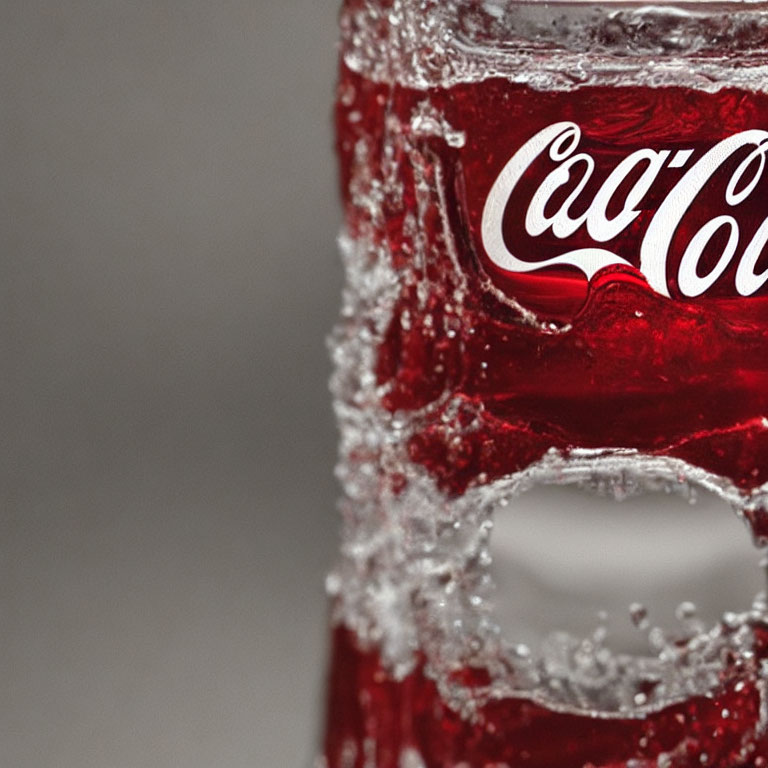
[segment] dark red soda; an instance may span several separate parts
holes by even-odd
[[[512,149],[509,137],[534,135],[541,127],[569,118],[578,119],[598,164],[582,194],[586,204],[619,158],[650,143],[671,151],[692,148],[699,154],[746,125],[768,127],[768,94],[723,89],[714,94],[679,88],[583,88],[578,94],[542,93],[496,80],[429,92],[429,100],[468,141],[461,150],[453,150],[438,138],[417,138],[429,183],[435,183],[428,157],[441,159],[443,193],[466,290],[462,321],[456,323],[444,298],[457,288],[456,271],[443,245],[443,222],[435,216],[427,222],[432,259],[419,267],[407,263],[413,246],[402,233],[402,222],[413,203],[413,172],[406,157],[396,162],[407,192],[402,200],[385,202],[388,220],[380,233],[400,269],[414,277],[404,284],[376,364],[379,383],[388,387],[382,403],[391,411],[420,409],[439,401],[448,391],[482,409],[481,422],[461,447],[461,459],[454,461],[438,422],[412,438],[412,459],[425,465],[446,489],[458,494],[480,477],[492,479],[527,466],[551,449],[619,447],[679,458],[727,478],[748,494],[768,481],[768,284],[747,299],[735,293],[735,258],[708,294],[693,299],[669,298],[652,291],[637,267],[607,267],[590,282],[568,266],[525,275],[503,273],[489,266],[478,237],[482,204]],[[408,124],[424,93],[367,82],[346,69],[339,87],[356,98],[338,106],[337,119],[343,195],[348,198],[354,146],[361,136],[374,139],[374,163],[380,162],[388,118]],[[723,189],[747,151],[732,157],[712,180],[706,196],[684,221],[675,236],[684,244],[699,225],[723,209]],[[644,223],[685,169],[669,169],[642,201],[642,213],[620,240],[620,251],[635,262]],[[768,176],[743,218],[742,237],[747,242],[767,216]],[[552,327],[527,323],[485,284],[489,277],[503,291]],[[528,240],[527,252],[534,261],[558,244]],[[366,212],[347,204],[347,226],[354,235]],[[671,283],[682,253],[672,250],[667,269]],[[526,201],[539,179],[533,176],[519,196]],[[610,114],[618,101],[632,106],[619,116]],[[588,234],[580,230],[574,239],[576,248],[587,244]],[[757,272],[768,268],[768,247],[758,261]],[[511,211],[509,229],[520,228]],[[717,244],[703,258],[716,256]],[[362,116],[350,123],[351,112]]]
[[[342,61],[336,116],[346,237],[362,245],[358,268],[373,271],[382,258],[389,273],[387,316],[347,317],[340,334],[370,336],[374,354],[364,359],[374,402],[354,395],[364,387],[355,378],[344,408],[377,410],[381,419],[409,425],[392,431],[402,456],[431,481],[447,504],[548,462],[553,455],[563,468],[587,455],[600,475],[601,459],[657,461],[670,478],[718,486],[750,524],[757,542],[768,537],[765,485],[768,481],[768,248],[761,247],[768,220],[768,173],[763,174],[768,126],[768,94],[758,89],[596,83],[546,90],[502,76],[424,86],[365,76]],[[469,653],[447,670],[423,648],[411,647],[416,660],[405,674],[396,672],[377,646],[377,632],[345,626],[343,611],[334,631],[324,754],[328,768],[657,768],[768,766],[765,689],[762,676],[768,633],[760,614],[741,619],[751,638],[746,653],[722,654],[717,686],[646,711],[583,711],[518,696],[498,696],[488,682],[495,673]],[[409,493],[410,472],[389,465],[374,440],[360,440],[341,460],[366,463],[371,492],[394,501]],[[517,153],[548,129],[553,136],[521,166],[510,195],[494,208],[488,202]],[[449,682],[475,703],[470,714],[459,711],[444,691]],[[678,217],[671,233],[655,216],[664,205]],[[695,195],[697,162],[714,157]],[[349,499],[346,525],[354,526],[359,502]],[[502,258],[488,249],[494,225]],[[508,252],[524,269],[503,268]],[[387,13],[376,17],[386,37]],[[366,577],[377,580],[373,556]],[[384,500],[370,506],[386,516]],[[365,3],[347,3],[350,14]]]
[[[403,768],[402,754],[414,749],[422,761],[411,765],[439,768],[450,766],[530,768],[664,768],[764,768],[768,763],[768,736],[755,736],[760,715],[760,697],[754,686],[755,669],[727,670],[720,690],[707,697],[696,697],[642,718],[601,718],[557,712],[522,698],[488,701],[473,721],[465,720],[443,702],[439,691],[421,666],[405,680],[395,682],[382,666],[375,652],[361,650],[350,631],[337,627],[333,637],[333,658],[330,671],[325,751],[329,766]],[[481,671],[466,669],[466,677],[482,677]]]

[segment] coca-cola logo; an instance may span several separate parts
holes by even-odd
[[[690,299],[708,294],[719,285],[719,293],[747,297],[757,293],[768,281],[768,267],[759,264],[768,239],[768,183],[763,186],[768,148],[768,130],[751,129],[730,135],[708,148],[640,148],[623,155],[613,167],[597,175],[595,157],[582,148],[582,131],[576,123],[564,121],[549,125],[528,139],[506,163],[490,189],[482,213],[481,240],[490,263],[505,273],[527,273],[557,267],[574,267],[589,281],[602,268],[623,264],[640,270],[653,290],[663,295]],[[526,247],[519,247],[510,232],[518,232]],[[651,197],[655,201],[652,209],[646,202]]]

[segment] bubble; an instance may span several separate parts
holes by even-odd
[[[688,622],[697,617],[697,608],[695,604],[689,601],[685,601],[678,605],[675,611],[676,618],[682,622]]]
[[[646,608],[643,604],[635,602],[630,605],[629,610],[631,620],[635,627],[642,629],[646,628],[648,624],[647,619],[648,613]]]

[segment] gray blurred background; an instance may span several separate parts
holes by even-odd
[[[334,240],[339,223],[330,120],[335,64],[335,0],[71,0],[6,0],[0,4],[0,160],[2,200],[2,492],[0,546],[0,765],[16,768],[238,767],[277,768],[309,765],[317,739],[326,648],[323,578],[335,550],[335,434],[326,383],[330,371],[323,340],[335,318],[341,278]]]

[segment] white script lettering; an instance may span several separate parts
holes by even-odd
[[[531,272],[555,265],[569,265],[581,271],[589,281],[602,268],[631,262],[614,252],[598,246],[620,235],[639,217],[641,203],[665,167],[685,167],[693,150],[678,150],[670,161],[671,150],[640,149],[628,155],[612,170],[582,214],[573,216],[571,211],[593,175],[596,161],[586,152],[575,153],[581,140],[581,129],[573,122],[560,122],[544,128],[525,143],[507,162],[490,190],[483,211],[481,226],[482,243],[493,264],[508,272]],[[705,187],[727,160],[745,148],[754,147],[731,175],[723,203],[733,209],[749,198],[764,175],[768,150],[768,131],[754,129],[741,132],[722,140],[709,150],[676,182],[653,215],[640,244],[639,267],[653,290],[668,297],[667,268],[670,246],[682,220]],[[676,279],[680,291],[686,298],[702,295],[719,280],[736,255],[740,237],[739,222],[731,215],[719,215],[702,225],[685,246]],[[584,226],[596,247],[572,249],[540,261],[526,261],[511,252],[503,235],[503,221],[510,199],[522,177],[544,155],[557,164],[540,183],[529,202],[524,219],[525,232],[534,239],[549,231],[557,240],[566,240]],[[745,248],[735,276],[735,289],[742,297],[753,294],[768,281],[768,268],[755,275],[755,266],[768,241],[768,217]],[[699,262],[712,239],[720,230],[727,230],[727,242],[714,267],[705,275],[699,275]],[[555,212],[547,213],[557,192],[570,184],[573,188]],[[631,175],[638,175],[622,201],[616,197]],[[608,208],[618,202],[620,211],[609,219]]]

